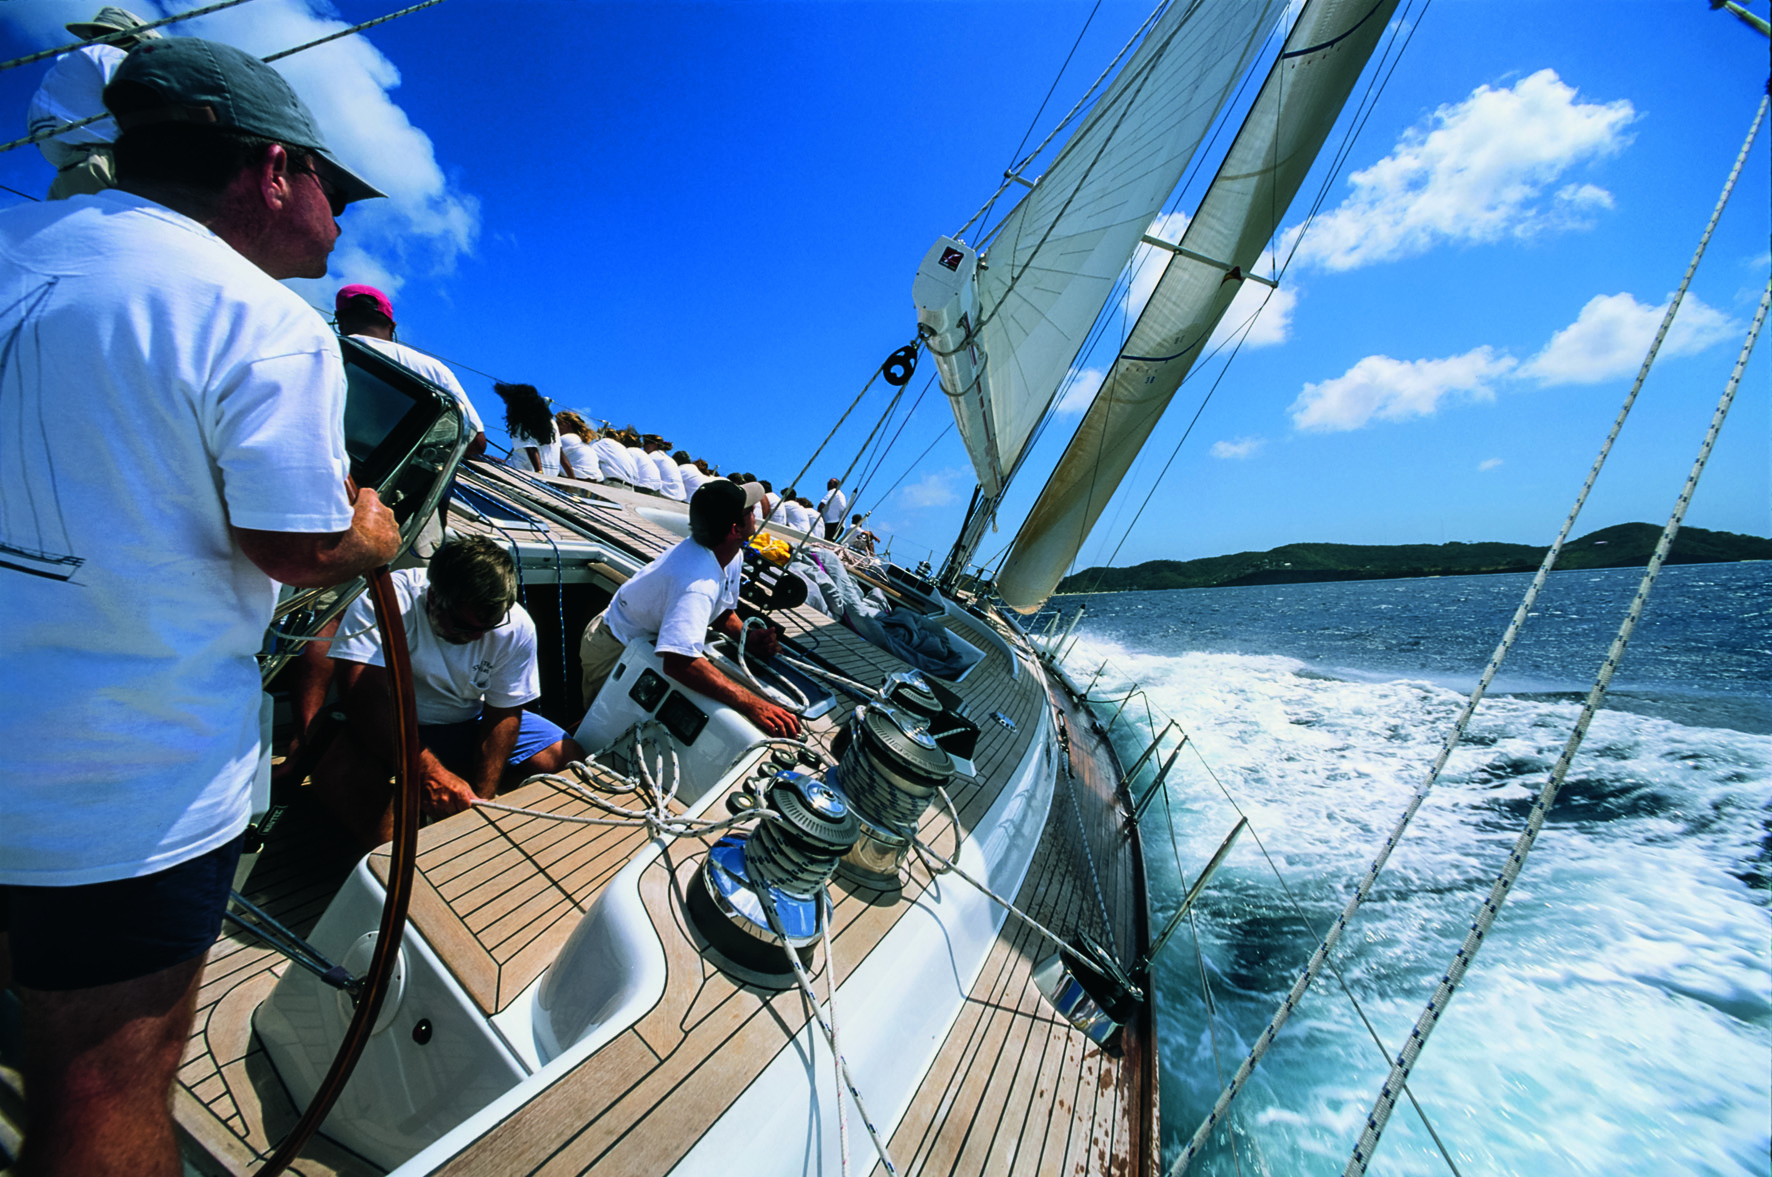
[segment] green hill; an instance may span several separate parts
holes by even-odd
[[[1495,542],[1454,542],[1436,545],[1354,545],[1319,543],[1290,544],[1264,552],[1250,552],[1186,561],[1152,561],[1127,568],[1089,568],[1061,580],[1056,592],[1129,591],[1535,571],[1548,548]],[[1627,523],[1592,532],[1565,545],[1557,569],[1646,566],[1661,528],[1645,523]],[[1687,527],[1677,535],[1668,563],[1709,563],[1772,559],[1772,539]]]

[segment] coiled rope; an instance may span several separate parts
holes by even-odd
[[[1767,111],[1768,100],[1763,98],[1697,247],[1639,371],[1571,509],[1477,685],[1447,737],[1426,779],[1417,789],[1359,885],[1236,1072],[1169,1171],[1169,1177],[1178,1177],[1187,1170],[1326,962],[1334,946],[1366,898],[1392,852],[1441,773],[1517,637],[1587,499],[1656,358],[1736,182]],[[1387,1083],[1386,1089],[1393,1104],[1401,1084]],[[1749,338],[1749,348],[1760,327],[1757,319]],[[1735,377],[1726,396],[1732,397]],[[1678,515],[1683,518],[1684,498]]]

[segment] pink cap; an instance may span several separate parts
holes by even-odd
[[[386,295],[378,289],[364,284],[351,284],[342,287],[338,290],[335,301],[335,312],[343,312],[348,301],[358,297],[366,297],[372,300],[376,310],[388,318],[391,324],[395,323],[391,305]]]

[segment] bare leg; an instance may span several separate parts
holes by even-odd
[[[362,846],[369,850],[392,839],[392,801],[391,768],[347,726],[334,740],[312,773],[311,786],[326,805]]]
[[[308,641],[290,669],[290,703],[296,732],[285,751],[285,759],[278,774],[280,780],[301,760],[300,753],[307,732],[324,705],[334,672],[334,664],[329,655],[329,643]],[[336,619],[320,629],[320,634],[329,638],[335,636],[340,623]]]
[[[26,1050],[24,1075],[28,1097],[28,1120],[18,1177],[179,1177],[182,1171],[171,1112],[170,1090],[191,1030],[204,959],[199,957],[134,980],[70,991],[43,991],[17,987],[23,1004]]]
[[[585,750],[573,739],[569,737],[549,746],[518,765],[505,771],[503,785],[507,788],[530,776],[545,773],[559,773],[569,762],[585,759]]]

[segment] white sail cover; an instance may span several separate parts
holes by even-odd
[[[1174,254],[1057,467],[1025,521],[996,583],[999,594],[1016,610],[1033,611],[1051,595],[1239,289],[1304,180],[1396,6],[1397,0],[1310,0],[1179,244],[1211,262]]]
[[[1168,197],[1238,79],[1248,70],[1278,6],[1273,0],[1174,0],[1030,193],[1006,216],[987,248],[977,287],[979,318],[973,345],[983,356],[983,375],[966,388],[947,388],[959,428],[985,494],[997,497],[1150,222]]]

